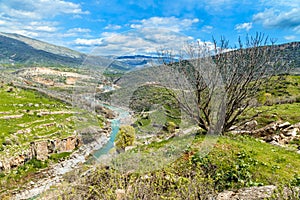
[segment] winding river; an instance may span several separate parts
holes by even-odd
[[[93,145],[88,144],[78,151],[72,154],[70,158],[62,162],[57,164],[49,169],[49,177],[38,181],[33,188],[24,190],[19,192],[12,197],[12,199],[35,199],[39,197],[39,195],[47,190],[52,186],[58,183],[63,179],[62,175],[66,173],[71,171],[80,165],[80,163],[85,163],[90,161],[86,160],[86,156],[92,154],[94,159],[100,158],[103,154],[104,155],[108,154],[110,150],[114,147],[114,141],[119,130],[122,121],[130,116],[129,112],[124,109],[119,108],[98,102],[97,103],[111,110],[118,115],[116,118],[111,120],[111,126],[112,130],[109,139],[103,136],[96,142],[97,144],[93,146]]]
[[[105,107],[109,109],[118,114],[118,117],[114,119],[111,120],[111,126],[112,130],[111,132],[109,141],[101,148],[95,151],[94,150],[93,156],[94,158],[98,158],[103,155],[105,155],[114,147],[114,143],[115,139],[120,127],[121,121],[129,116],[129,112],[123,109],[105,104],[98,103]]]

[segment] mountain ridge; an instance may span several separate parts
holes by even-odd
[[[60,66],[77,67],[86,64],[92,66],[96,66],[106,67],[111,72],[124,72],[145,66],[150,66],[154,64],[158,64],[160,59],[158,56],[136,55],[127,55],[115,57],[114,59],[108,58],[104,56],[98,56],[85,54],[62,46],[59,46],[21,35],[14,33],[6,33],[0,32],[0,63],[5,64],[16,64],[16,63],[24,65],[40,65],[47,66],[56,65]],[[284,59],[294,60],[296,68],[300,68],[300,41],[294,41],[294,42],[279,44],[275,45]]]

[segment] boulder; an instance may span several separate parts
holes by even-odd
[[[46,141],[41,141],[37,142],[34,142],[33,148],[36,156],[37,161],[38,160],[44,160],[48,159],[48,142]]]

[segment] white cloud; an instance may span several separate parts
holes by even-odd
[[[70,29],[66,32],[69,33],[87,33],[91,32],[91,30],[86,28],[74,28]]]
[[[114,32],[105,32],[101,34],[101,38],[89,39],[77,38],[74,42],[75,47],[89,46],[94,50],[90,53],[102,55],[147,54],[151,54],[156,53],[158,49],[164,48],[176,50],[181,49],[184,44],[188,41],[193,40],[193,38],[180,33],[190,29],[195,24],[199,22],[199,19],[195,18],[191,19],[181,19],[174,17],[152,17],[152,18],[134,21],[130,26],[132,30],[125,32],[120,33]]]
[[[295,31],[300,34],[300,5],[298,0],[277,0],[271,1],[261,0],[261,4],[267,8],[262,12],[260,12],[254,15],[253,18],[254,21],[262,23],[262,24],[265,28],[269,28],[290,29]]]
[[[92,50],[90,53],[100,55],[123,55],[146,54],[156,54],[157,51],[162,48],[172,49],[173,50],[182,49],[183,45],[194,38],[167,29],[159,28],[140,28],[125,32],[121,33],[112,32],[114,33],[106,32],[102,34],[102,38],[94,39],[79,39],[79,38],[74,41],[74,45],[78,45],[78,47],[87,46],[91,46]]]
[[[251,22],[247,23],[238,24],[235,26],[235,30],[242,31],[240,30],[244,30],[249,31],[252,27],[252,23]]]
[[[85,39],[78,38],[73,42],[77,45],[80,46],[94,46],[101,45],[103,43],[103,39],[102,38],[96,39]]]
[[[108,30],[118,30],[122,28],[120,25],[114,25],[110,24],[108,25],[103,29]]]
[[[180,31],[189,29],[191,26],[199,22],[199,20],[198,18],[190,19],[181,19],[174,17],[152,17],[148,19],[139,20],[141,21],[136,21],[136,23],[130,25],[130,27],[135,29],[142,28],[153,28],[157,27],[158,28],[162,28],[169,29],[176,32],[180,32]]]
[[[0,11],[4,13],[8,16],[11,17],[24,20],[29,19],[33,20],[49,18],[54,17],[58,15],[65,14],[88,14],[88,12],[82,10],[80,5],[68,1],[58,0],[9,0],[11,1],[0,2]]]
[[[68,37],[90,37],[90,34],[91,30],[87,28],[73,28],[66,31],[66,32],[61,34],[61,37],[65,38]]]
[[[88,11],[83,11],[80,4],[74,3],[67,0],[9,0],[5,1],[0,1],[0,31],[5,32],[15,33],[39,39],[50,42],[56,44],[62,44],[62,38],[66,36],[70,36],[70,32],[65,35],[61,33],[62,28],[59,27],[59,23],[55,21],[54,17],[62,15],[70,15],[72,16],[88,14]],[[79,29],[76,31],[80,31]]]
[[[297,37],[293,35],[289,35],[291,36],[285,36],[284,38],[287,40],[295,40]]]
[[[207,26],[203,26],[201,30],[202,32],[211,33],[213,29],[213,26],[205,25]]]

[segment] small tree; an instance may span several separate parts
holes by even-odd
[[[117,134],[115,142],[115,145],[117,149],[117,151],[124,151],[125,149],[125,147],[133,145],[135,140],[135,129],[131,126],[127,125],[123,125],[122,127],[121,125],[119,132]]]

